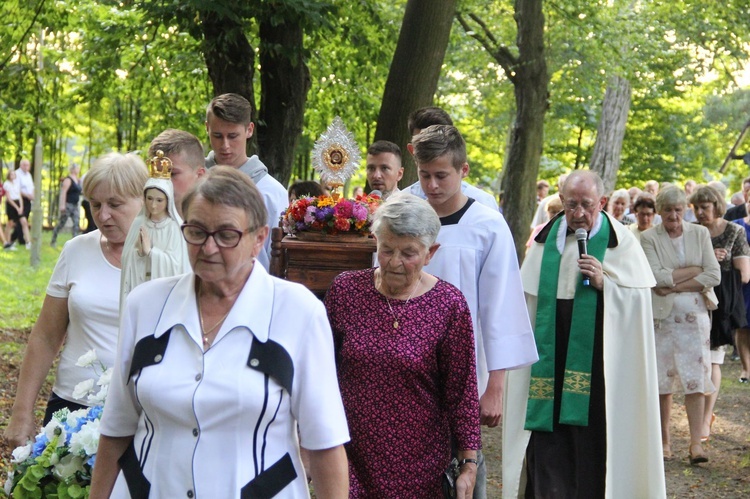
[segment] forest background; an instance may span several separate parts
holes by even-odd
[[[469,180],[497,194],[504,189],[508,222],[519,245],[526,239],[535,197],[534,184],[539,177],[554,185],[559,174],[590,166],[611,176],[608,187],[642,186],[649,179],[672,182],[722,180],[735,192],[749,167],[741,161],[731,161],[723,173],[718,170],[750,118],[750,4],[745,0],[596,0],[259,0],[248,2],[221,0],[5,0],[0,5],[0,159],[6,168],[32,155],[40,137],[44,225],[51,226],[56,218],[58,184],[72,161],[81,164],[84,173],[96,157],[111,150],[145,152],[151,139],[167,127],[191,131],[208,145],[204,125],[206,103],[216,94],[232,91],[245,95],[254,105],[257,131],[248,151],[258,154],[281,184],[314,177],[309,160],[314,141],[337,115],[341,116],[363,150],[375,139],[388,139],[405,146],[407,113],[430,103],[447,109],[467,141],[471,168]],[[417,180],[412,162],[406,153],[405,185]],[[364,168],[353,184],[364,185]]]

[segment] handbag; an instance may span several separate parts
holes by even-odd
[[[456,485],[456,481],[460,473],[459,464],[457,459],[453,458],[442,475],[442,483],[443,497],[446,499],[455,499],[457,495]]]
[[[747,326],[744,298],[740,273],[735,269],[721,271],[721,283],[714,288],[718,301],[718,306],[712,313],[712,319],[710,339],[711,349],[715,349],[723,345],[733,344],[733,330]]]

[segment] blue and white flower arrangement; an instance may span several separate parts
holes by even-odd
[[[54,413],[50,422],[42,428],[35,440],[15,449],[12,453],[10,472],[3,489],[4,495],[16,499],[33,498],[37,499],[48,498],[69,499],[88,498],[92,472],[95,462],[99,439],[99,425],[112,373],[112,368],[106,368],[97,358],[94,349],[79,357],[76,366],[93,368],[99,380],[89,379],[78,384],[73,391],[74,398],[87,400],[91,407],[74,411],[63,409]]]

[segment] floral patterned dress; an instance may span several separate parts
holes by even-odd
[[[715,389],[710,377],[711,371],[710,344],[710,318],[702,295],[698,292],[676,293],[671,313],[666,319],[654,319],[656,353],[659,382],[659,394],[672,394],[680,381],[685,394],[700,393],[712,393]],[[684,242],[684,236],[670,239],[678,256],[681,267],[686,265]]]
[[[385,298],[374,286],[374,268],[361,271],[343,273],[334,281],[326,297],[326,305],[334,336],[338,377],[352,442],[346,444],[350,476],[350,498],[419,498],[430,499],[441,497],[441,475],[450,460],[452,434],[459,449],[480,449],[481,442],[474,343],[470,313],[464,297],[457,288],[440,279],[430,291],[407,301],[391,300],[392,313]]]

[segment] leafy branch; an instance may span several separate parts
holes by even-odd
[[[511,53],[507,46],[499,42],[490,30],[485,22],[475,14],[469,12],[468,16],[482,31],[478,32],[472,28],[464,15],[459,13],[456,17],[467,35],[479,42],[482,46],[503,69],[506,75],[511,82],[515,83],[516,75],[514,68],[519,64],[518,58]]]

